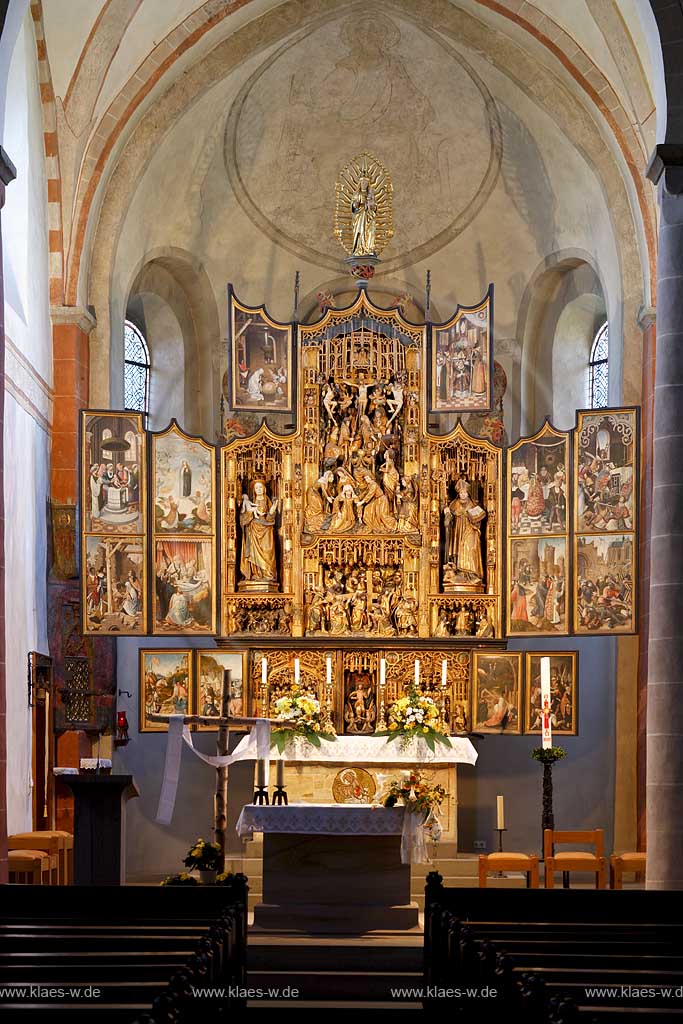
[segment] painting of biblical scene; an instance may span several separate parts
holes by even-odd
[[[635,471],[636,457],[637,414],[635,409],[579,413],[576,435],[576,532],[617,533],[635,529],[635,508],[637,504],[636,475]]]
[[[521,733],[520,694],[521,664],[521,652],[503,652],[484,654],[475,651],[473,662],[474,681],[473,690],[473,731],[484,733],[503,734],[517,734]]]
[[[242,654],[216,651],[201,651],[197,651],[197,700],[196,713],[200,715],[219,718],[220,714],[223,679],[224,671],[229,669],[231,673],[228,707],[228,715],[241,717],[244,713],[243,690],[243,665]],[[201,725],[197,727],[202,731],[217,729],[217,726]]]
[[[192,688],[192,652],[186,649],[141,649],[140,654],[140,680],[139,685],[140,703],[139,732],[167,731],[168,725],[150,720],[152,714],[168,716],[175,714],[190,715]]]
[[[508,635],[519,635],[566,634],[568,630],[566,593],[567,587],[567,543],[565,537],[553,537],[512,538],[509,545],[508,566],[509,593],[508,604]]]
[[[215,631],[215,618],[213,546],[212,541],[192,540],[156,539],[155,547],[154,634],[194,634],[211,633]]]
[[[375,673],[369,670],[352,671],[346,669],[344,683],[344,732],[348,734],[361,735],[369,734],[374,732],[377,724],[377,706]]]
[[[525,733],[542,733],[541,672],[541,659],[547,656],[550,660],[550,716],[552,733],[562,735],[576,735],[578,731],[578,697],[577,652],[526,652]]]
[[[630,633],[635,631],[634,588],[634,548],[635,540],[633,534],[603,536],[579,536],[576,540],[575,570],[577,579],[575,601],[575,632],[583,634],[607,633]]]
[[[144,489],[145,485],[145,437],[142,427],[142,417],[138,414],[84,413],[82,421],[82,507],[84,511],[84,532],[107,534],[142,534],[145,527]]]
[[[467,703],[461,701],[453,700],[449,694],[444,697],[443,715],[446,726],[446,732],[452,734],[465,733],[470,730],[470,724],[469,709]]]
[[[567,507],[567,435],[557,434],[547,423],[541,432],[532,439],[520,442],[508,450],[508,513],[509,533],[514,536],[553,534],[565,534],[568,528]]]
[[[152,437],[152,475],[154,490],[154,529],[156,534],[211,534],[214,530],[214,449],[201,441],[191,440],[173,424],[166,433]]]
[[[232,411],[248,410],[285,412],[293,409],[293,362],[292,325],[282,325],[270,319],[263,308],[252,308],[241,305],[229,289],[230,314],[229,361],[230,372],[229,401]]]
[[[431,360],[431,404],[433,412],[479,412],[491,410],[492,404],[492,342],[491,319],[492,287],[486,298],[478,307],[468,308],[459,307],[451,321],[432,327]]]
[[[85,538],[83,579],[84,595],[84,633],[138,635],[146,633],[146,603],[145,560],[142,538],[89,536]]]

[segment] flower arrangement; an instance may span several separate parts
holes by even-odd
[[[400,737],[404,740],[416,737],[422,737],[431,751],[434,753],[436,742],[451,747],[451,741],[441,728],[442,719],[438,706],[432,698],[420,692],[413,683],[409,688],[407,694],[393,703],[388,710],[388,729],[377,734],[387,736],[389,742]]]
[[[274,717],[295,724],[284,727],[275,727],[271,733],[272,744],[276,746],[279,753],[283,752],[287,744],[296,737],[302,737],[319,749],[322,739],[333,741],[336,736],[331,722],[323,719],[320,701],[294,684],[288,694],[275,701],[273,707]]]
[[[162,886],[194,886],[202,884],[194,876],[187,872],[183,872],[181,873],[167,876],[160,884]]]
[[[409,811],[419,813],[428,814],[439,807],[447,795],[442,785],[433,785],[423,780],[420,771],[412,770],[402,778],[392,781],[389,786],[389,791],[384,801],[384,806],[391,807],[402,799]]]
[[[210,843],[199,837],[190,849],[183,862],[186,867],[191,870],[208,871],[216,871],[221,862],[221,852],[217,843]]]

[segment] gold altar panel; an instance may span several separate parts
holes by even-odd
[[[507,450],[507,512],[507,632],[509,636],[565,635],[569,632],[570,614],[569,532],[570,528],[569,467],[572,434],[555,430],[547,420],[539,432],[530,437],[521,439]]]
[[[295,664],[298,658],[300,674],[300,687],[302,691],[309,693],[330,711],[336,675],[336,652],[326,652],[322,650],[298,649],[279,650],[275,649],[252,649],[248,652],[247,689],[246,696],[249,716],[268,717],[274,714],[273,706],[276,701],[290,692],[295,682]],[[332,688],[326,686],[327,657],[332,657]],[[266,663],[265,682],[263,664],[265,658]]]
[[[431,326],[429,352],[429,400],[428,407],[431,413],[462,413],[491,411],[493,404],[493,284],[490,284],[487,294],[481,302],[471,307],[459,306],[451,319]]]
[[[639,511],[639,410],[636,406],[615,409],[583,410],[578,413],[575,435],[574,508],[574,631],[577,635],[624,634],[637,632],[638,515]]]
[[[147,483],[146,438],[141,414],[103,411],[81,411],[81,548],[82,626],[84,635],[146,635],[148,627],[147,594]]]
[[[296,386],[296,354],[292,324],[280,323],[271,318],[264,306],[250,307],[240,302],[229,284],[228,289],[229,316],[228,359],[228,405],[233,412],[245,411],[287,413],[294,412]]]
[[[174,420],[165,431],[150,434],[151,450],[150,466],[152,505],[152,550],[154,554],[154,613],[153,632],[158,635],[184,635],[216,633],[216,547],[216,449],[203,440],[186,434]]]

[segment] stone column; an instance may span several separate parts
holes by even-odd
[[[658,260],[657,329],[654,416],[652,439],[653,457],[647,709],[646,805],[647,837],[647,888],[677,890],[683,888],[683,412],[683,147],[658,146],[648,169],[648,177],[659,183],[660,217]]]
[[[6,705],[5,586],[4,506],[4,381],[5,359],[4,300],[2,260],[2,239],[0,226],[0,884],[7,882],[7,766],[6,743]],[[5,188],[16,176],[16,169],[0,146],[0,211],[4,205],[5,197]]]

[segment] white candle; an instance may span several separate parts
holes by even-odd
[[[445,658],[442,662],[442,687],[445,689],[447,686],[447,661]]]
[[[260,758],[257,762],[257,774],[256,783],[259,788],[265,786],[265,761]]]
[[[550,674],[550,657],[543,657],[541,660],[541,697],[542,719],[542,749],[549,749],[552,745],[552,733],[550,713],[551,703]]]
[[[502,830],[505,828],[504,819],[504,797],[501,795],[497,795],[497,828]]]
[[[267,684],[267,659],[263,655],[261,665],[261,683],[264,688]]]
[[[330,688],[332,683],[332,660],[329,655],[326,660],[326,675],[327,687]]]
[[[299,658],[295,658],[294,665],[294,680],[296,685],[298,685],[300,681],[300,662]]]
[[[384,658],[381,658],[380,663],[380,687],[384,688],[386,684],[386,662]]]
[[[420,665],[419,659],[415,659],[415,686],[419,688]]]
[[[280,787],[284,787],[284,760],[278,759],[276,762],[276,785]]]

